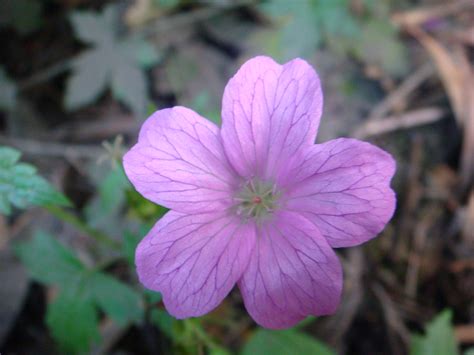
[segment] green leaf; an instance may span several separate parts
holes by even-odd
[[[0,24],[12,26],[18,32],[23,35],[26,35],[38,29],[42,22],[41,15],[42,9],[42,5],[41,1],[35,0],[2,0],[0,3]]]
[[[138,38],[132,38],[128,40],[121,43],[121,50],[124,56],[128,57],[132,62],[136,62],[140,67],[145,68],[149,68],[156,64],[156,63],[160,61],[161,57],[154,46],[142,39]]]
[[[474,355],[474,347],[468,349],[462,354],[467,355]]]
[[[16,163],[17,163],[21,156],[21,154],[18,150],[8,147],[0,146],[0,167],[7,169],[11,167]]]
[[[132,213],[137,217],[143,222],[150,223],[156,223],[156,221],[168,212],[168,209],[162,206],[156,204],[146,199],[134,189],[130,189],[126,191],[127,204],[130,208]]]
[[[293,330],[273,331],[259,328],[250,338],[243,348],[242,355],[266,354],[277,355],[302,354],[335,355],[335,352],[318,340],[303,333]]]
[[[81,41],[91,44],[104,44],[114,39],[114,33],[113,29],[101,14],[83,11],[79,11],[71,14],[70,20],[76,35]]]
[[[146,110],[147,100],[146,78],[142,70],[132,64],[123,57],[115,58],[111,84],[113,96],[124,103],[139,117],[142,117]]]
[[[452,312],[449,310],[445,310],[436,316],[426,327],[426,333],[424,336],[418,335],[413,335],[410,350],[410,355],[458,355],[459,353],[452,325]]]
[[[153,4],[160,8],[165,9],[170,9],[179,5],[180,1],[181,0],[153,0]]]
[[[288,60],[297,56],[311,56],[323,42],[338,39],[344,41],[353,41],[360,36],[360,26],[355,17],[351,14],[348,0],[291,1],[283,0],[270,0],[260,7],[265,14],[274,19],[277,29],[271,33],[266,33],[260,40],[261,44],[266,51],[281,60]]]
[[[398,39],[396,30],[389,22],[381,20],[372,20],[363,26],[360,43],[357,43],[354,48],[356,56],[367,64],[379,66],[389,74],[395,76],[400,76],[406,73],[408,66],[408,56],[405,48],[402,42]]]
[[[81,295],[77,288],[73,287],[74,288],[62,290],[58,296],[48,307],[46,317],[46,322],[53,337],[59,345],[62,351],[72,354],[87,353],[90,348],[92,342],[98,341],[100,337],[98,327],[98,317],[93,302],[89,299]]]
[[[270,41],[264,39],[262,44],[266,50],[281,60],[287,60],[299,56],[307,56],[313,53],[320,44],[322,36],[315,18],[314,10],[312,2],[308,1],[299,1],[273,0],[265,3],[261,7],[262,11],[276,20],[276,23],[279,27],[277,31],[278,36],[277,43]],[[275,50],[282,51],[279,55]],[[268,45],[272,45],[274,49],[272,50]]]
[[[144,40],[136,38],[121,39],[116,36],[117,16],[117,7],[114,3],[103,10],[101,14],[86,12],[75,13],[70,17],[77,36],[84,41],[94,46],[88,50],[75,61],[73,67],[74,72],[68,80],[65,101],[66,108],[73,110],[83,107],[93,102],[107,87],[112,89],[112,93],[115,98],[123,103],[139,117],[145,113],[148,96],[146,84],[146,78],[142,69],[147,69],[159,60],[159,54],[154,47]]]
[[[37,232],[31,240],[17,245],[16,250],[18,256],[26,267],[31,277],[37,281],[48,284],[55,284],[63,286],[68,286],[75,283],[80,277],[85,270],[84,266],[78,258],[68,249],[61,244],[52,236],[43,232]]]
[[[359,26],[354,17],[349,10],[349,0],[319,0],[315,2],[315,8],[314,8],[316,19],[320,27],[324,32],[326,37],[337,36],[349,37],[353,38],[358,36]]]
[[[141,237],[137,234],[127,231],[124,233],[123,248],[123,252],[126,257],[128,262],[130,266],[134,267],[135,265],[135,251],[138,244],[142,238],[146,233],[139,233],[143,236]]]
[[[74,110],[92,103],[106,88],[110,71],[108,61],[104,60],[110,53],[107,52],[108,47],[90,50],[82,54],[75,60],[73,72],[67,83],[65,100],[64,105],[69,110]]]
[[[141,320],[143,316],[143,307],[141,297],[139,294],[127,285],[103,273],[97,273],[91,275],[87,280],[87,287],[93,298],[100,308],[108,315],[119,324],[124,325],[129,322],[133,322]]]
[[[202,91],[194,97],[192,102],[190,106],[195,111],[201,114],[202,116],[219,125],[221,124],[221,118],[219,110],[215,107],[211,107],[210,102],[210,94],[206,91]]]
[[[0,110],[12,110],[16,103],[17,88],[14,82],[9,79],[4,70],[0,66]]]
[[[122,208],[125,201],[125,190],[131,186],[122,167],[117,167],[117,168],[110,170],[106,176],[101,181],[98,187],[98,195],[86,207],[85,212],[88,224],[95,228],[105,228],[109,224],[114,222],[113,219],[118,218],[118,214]]]
[[[174,334],[174,329],[176,325],[177,320],[168,314],[165,310],[153,308],[150,313],[150,321],[155,325],[167,336],[173,340]]]
[[[65,351],[74,353],[86,351],[92,341],[97,339],[97,316],[94,304],[119,324],[124,325],[130,322],[140,321],[143,317],[143,307],[141,295],[124,283],[107,274],[86,268],[74,254],[71,250],[65,247],[48,234],[39,231],[31,241],[19,244],[16,248],[17,254],[30,273],[33,279],[46,284],[58,285],[61,291],[57,300],[48,306],[47,323],[55,339]],[[82,327],[91,328],[88,330]]]
[[[31,165],[23,163],[17,163],[20,156],[19,151],[8,147],[4,147],[0,146],[0,181],[0,212],[6,214],[11,213],[11,204],[19,208],[25,208],[31,205],[37,205],[41,206],[56,205],[69,206],[70,202],[64,195],[58,192],[45,180],[36,174],[36,169]]]

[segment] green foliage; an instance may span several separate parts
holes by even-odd
[[[143,316],[143,310],[141,296],[127,285],[103,273],[96,272],[91,274],[87,281],[87,286],[90,290],[92,297],[100,308],[108,315],[119,324],[124,325],[129,322],[135,322],[141,320]]]
[[[273,41],[267,42],[273,45],[273,48],[266,46],[267,51],[280,59],[285,60],[299,56],[307,56],[313,53],[316,48],[321,44],[322,34],[319,27],[315,19],[313,5],[311,1],[297,1],[273,0],[261,6],[263,11],[275,19],[280,27],[276,33],[277,39],[277,47]],[[309,35],[301,35],[304,33]]]
[[[168,209],[162,206],[156,204],[146,199],[132,188],[126,191],[127,206],[129,206],[131,213],[142,221],[146,223],[154,223],[166,213]]]
[[[123,242],[123,253],[127,259],[129,265],[133,267],[134,265],[135,254],[135,250],[140,240],[140,237],[132,232],[126,231],[124,235]]]
[[[357,57],[366,64],[375,65],[383,69],[390,74],[395,76],[399,76],[403,74],[407,71],[407,55],[406,50],[402,43],[397,38],[397,31],[389,22],[378,20],[371,20],[363,26],[360,43],[354,47],[354,51]]]
[[[119,218],[119,214],[124,205],[125,199],[125,190],[131,187],[131,186],[122,167],[121,166],[110,170],[101,181],[100,179],[97,189],[97,194],[85,208],[85,214],[89,225],[95,228],[99,228],[106,229],[113,226]]]
[[[116,32],[118,25],[118,8],[114,5],[108,5],[102,13],[82,12],[76,12],[70,17],[73,27],[78,39],[92,46],[77,58],[74,62],[74,71],[67,84],[65,103],[66,108],[73,110],[92,103],[106,88],[110,87],[114,97],[125,104],[137,115],[141,117],[145,113],[148,97],[146,87],[146,79],[143,69],[149,68],[159,60],[158,54],[154,47],[142,39],[136,38],[119,39]]]
[[[452,312],[449,310],[445,310],[436,316],[426,327],[425,335],[416,335],[412,336],[410,352],[411,355],[458,355],[459,353],[452,325]]]
[[[50,284],[68,286],[77,283],[79,276],[85,269],[84,265],[72,252],[46,233],[38,232],[32,240],[28,243],[20,244],[17,248],[17,253],[23,263],[29,271],[32,278],[42,283],[52,285]]]
[[[218,125],[222,124],[221,123],[221,119],[220,112],[216,107],[211,107],[210,102],[210,96],[207,91],[203,91],[198,94],[194,98],[193,103],[189,106],[194,110],[204,117],[208,119]]]
[[[53,336],[63,350],[69,353],[78,353],[85,352],[90,346],[92,342],[98,339],[98,308],[119,324],[123,325],[127,323],[140,321],[143,316],[143,306],[141,296],[128,285],[100,271],[86,267],[71,250],[65,247],[48,234],[39,232],[31,241],[23,243],[17,246],[17,254],[27,268],[32,278],[37,281],[58,286],[60,290],[57,299],[48,306],[46,320]]]
[[[21,154],[18,150],[12,148],[0,146],[0,213],[8,215],[11,213],[11,205],[21,208],[25,208],[31,205],[37,205],[41,206],[56,205],[67,206],[71,203],[64,195],[58,192],[45,180],[41,177],[37,175],[36,168],[29,164],[18,162]]]
[[[262,11],[268,16],[275,20],[276,30],[269,33],[260,39],[261,44],[266,52],[283,61],[299,56],[311,56],[323,44],[327,44],[337,53],[354,56],[368,65],[377,65],[390,75],[397,76],[404,74],[407,69],[407,57],[406,50],[398,38],[398,34],[395,28],[390,24],[388,6],[387,2],[380,1],[375,4],[366,5],[367,13],[365,17],[357,17],[351,13],[349,0],[304,0],[300,1],[270,0],[261,6]]]
[[[181,1],[179,0],[152,0],[153,5],[159,8],[167,10],[171,9],[179,5]]]
[[[344,36],[353,37],[357,35],[358,28],[357,24],[348,9],[348,0],[312,0],[298,1],[272,0],[262,5],[262,10],[269,16],[275,19],[279,27],[276,33],[277,39],[277,48],[275,48],[275,42],[270,42],[274,47],[271,54],[278,57],[283,60],[287,60],[299,56],[309,56],[319,47],[326,38],[333,36]]]
[[[150,318],[151,322],[159,328],[163,334],[172,339],[174,335],[174,331],[176,327],[177,320],[169,315],[165,310],[156,308],[151,310],[150,314]]]
[[[12,110],[16,103],[17,88],[14,82],[9,79],[4,70],[0,66],[0,110]]]
[[[300,354],[335,355],[335,352],[318,340],[303,333],[293,330],[273,331],[265,329],[259,328],[250,338],[244,347],[241,353],[243,355],[266,354],[279,355]]]
[[[11,26],[18,32],[23,35],[29,34],[39,28],[42,22],[41,15],[42,9],[42,5],[41,1],[35,0],[2,0],[0,3],[0,25]]]
[[[82,294],[75,286],[71,288],[63,290],[51,304],[49,304],[46,316],[46,322],[54,339],[57,341],[60,348],[64,353],[73,354],[87,353],[92,342],[98,341],[100,337],[98,327],[98,316],[93,302]]]

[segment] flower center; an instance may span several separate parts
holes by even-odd
[[[279,193],[277,192],[274,184],[270,182],[261,181],[256,178],[245,183],[236,194],[235,198],[237,214],[245,218],[253,218],[257,220],[261,220],[270,215],[276,208],[279,197]]]

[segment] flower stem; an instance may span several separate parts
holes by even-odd
[[[196,323],[196,321],[192,320],[188,320],[187,323],[188,327],[190,327],[198,339],[208,348],[212,350],[220,350],[221,348],[205,331],[202,327],[200,323]]]
[[[116,250],[120,250],[120,243],[110,237],[102,232],[88,226],[82,220],[72,213],[67,211],[63,208],[56,206],[46,206],[45,209],[50,213],[59,219],[75,227],[80,231],[88,235],[97,241],[103,244]]]

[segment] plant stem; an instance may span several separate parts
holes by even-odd
[[[25,90],[43,82],[47,81],[53,77],[64,72],[68,70],[72,67],[73,63],[76,58],[70,58],[52,65],[34,74],[27,79],[19,83],[19,90]]]
[[[46,206],[45,209],[53,215],[59,219],[67,223],[72,225],[82,232],[88,235],[97,241],[103,244],[116,250],[120,250],[120,246],[119,242],[118,242],[102,232],[88,226],[79,218],[75,215],[69,212],[63,208],[55,206]]]
[[[212,338],[208,336],[201,326],[200,322],[196,324],[194,320],[188,320],[187,323],[197,337],[207,348],[212,349],[220,349],[220,346],[214,342]]]

